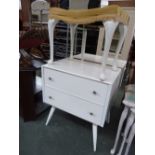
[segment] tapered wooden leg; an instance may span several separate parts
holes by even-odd
[[[97,125],[93,124],[92,126],[93,136],[93,145],[94,153],[96,151],[97,139]]]
[[[115,154],[117,147],[120,135],[122,128],[124,122],[127,117],[129,109],[128,107],[125,107],[121,115],[121,116],[118,127],[116,136],[115,140],[114,145],[110,152],[112,155]]]
[[[47,126],[52,117],[55,110],[55,107],[52,106],[49,113],[46,123],[46,127]]]

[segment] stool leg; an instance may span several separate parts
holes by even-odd
[[[119,123],[117,132],[114,144],[113,148],[112,148],[110,153],[113,155],[114,154],[115,154],[117,147],[120,135],[123,124],[128,114],[129,108],[127,107],[125,107],[121,115]]]
[[[93,145],[94,153],[96,151],[97,139],[97,125],[93,124],[92,124],[93,138]]]
[[[123,155],[128,155],[129,150],[135,134],[135,123],[134,123],[130,131],[127,142],[127,146],[125,152],[125,154]]]
[[[49,123],[49,122],[51,119],[55,110],[55,107],[52,106],[49,113],[46,123],[46,127]]]
[[[124,134],[122,143],[121,144],[120,150],[119,151],[117,155],[121,155],[123,150],[123,148],[125,144],[127,136],[132,125],[134,121],[134,115],[131,111],[131,113],[128,118],[127,120],[127,124],[126,125]]]
[[[54,29],[56,25],[58,22],[58,21],[53,19],[49,19],[48,24],[49,39],[50,45],[50,61],[49,59],[48,63],[52,63],[53,62],[54,48]]]

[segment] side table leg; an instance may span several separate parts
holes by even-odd
[[[52,117],[55,110],[55,107],[52,106],[49,113],[46,123],[46,127],[47,126]]]
[[[96,151],[97,137],[97,125],[93,124],[92,124],[93,138],[93,145],[94,153]]]

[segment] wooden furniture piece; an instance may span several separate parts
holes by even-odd
[[[35,111],[36,103],[35,101],[34,103],[34,97],[35,81],[35,69],[33,68],[29,68],[25,69],[20,68],[19,75],[19,89],[20,103],[19,105],[20,109],[20,113],[24,120],[25,121],[27,121],[34,120],[36,115]]]
[[[123,138],[119,151],[117,155],[121,155],[125,146],[125,143],[127,143],[126,150],[124,155],[128,155],[129,149],[132,141],[134,137],[135,123],[134,124],[135,118],[135,109],[134,111],[135,105],[135,89],[134,85],[128,85],[127,87],[126,85],[125,97],[123,101],[123,103],[125,106],[121,116],[120,119],[117,132],[116,137],[113,148],[111,149],[111,153],[112,155],[116,153],[117,149],[118,143],[122,129],[123,125],[124,125],[125,121],[127,121],[126,124],[123,136]]]
[[[26,68],[20,67],[19,72],[19,109],[20,115],[23,117],[24,121],[30,121],[35,120],[37,116],[38,116],[50,107],[45,104],[43,104],[42,99],[42,88],[41,77],[38,76],[37,73],[38,72],[40,71],[40,68],[30,67]]]
[[[21,0],[21,6],[22,8],[21,13],[22,19],[23,27],[29,27],[30,25],[30,18],[31,20],[30,16],[31,8],[30,9],[31,0]]]
[[[113,95],[117,90],[121,81],[122,73],[125,67],[126,61],[118,60],[118,55],[120,51],[124,41],[126,35],[127,29],[127,25],[122,22],[117,21],[114,15],[114,18],[106,19],[101,21],[105,27],[105,42],[104,51],[102,56],[97,56],[93,55],[85,54],[85,41],[82,42],[82,52],[80,55],[76,56],[73,55],[75,25],[77,26],[78,24],[73,24],[69,23],[71,26],[71,45],[70,58],[65,59],[53,62],[53,48],[54,30],[55,26],[58,22],[58,19],[50,18],[48,24],[50,43],[50,59],[47,64],[42,66],[43,100],[46,103],[52,106],[48,117],[46,123],[47,126],[56,108],[60,109],[92,123],[94,152],[96,150],[97,136],[97,126],[103,127],[106,120],[109,120],[110,114],[109,108],[110,106],[110,101]],[[111,44],[112,38],[117,26],[119,26],[121,34],[117,49],[115,58],[111,59],[108,58],[108,55]],[[117,6],[111,6],[105,9],[116,9],[116,15],[117,13]],[[73,11],[72,15],[75,13]],[[81,10],[78,11],[81,13]],[[54,12],[51,14],[54,15]]]
[[[122,7],[134,7],[135,5],[135,0],[108,0],[110,5],[113,4],[111,5],[115,4],[118,5]]]

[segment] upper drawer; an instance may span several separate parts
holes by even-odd
[[[66,73],[50,69],[44,68],[43,76],[45,85],[50,87],[53,88],[64,91],[64,92],[72,95],[77,96],[83,99],[87,100],[91,102],[97,103],[103,105],[104,105],[105,100],[107,91],[108,85],[100,83],[97,82],[92,80],[86,79],[79,77]]]

